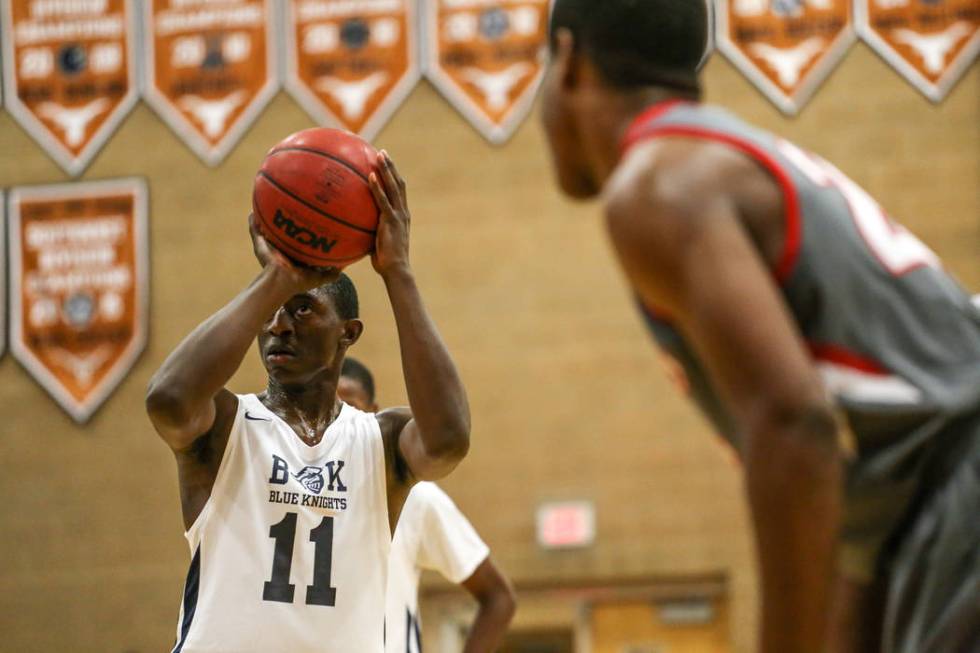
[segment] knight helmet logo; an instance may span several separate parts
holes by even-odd
[[[324,480],[321,468],[314,466],[306,466],[297,474],[293,474],[294,478],[302,484],[306,489],[315,494],[319,494],[323,488],[324,484]]]

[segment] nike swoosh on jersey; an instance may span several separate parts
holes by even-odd
[[[268,418],[264,418],[252,416],[247,410],[245,413],[245,417],[247,420],[258,421],[272,421]]]

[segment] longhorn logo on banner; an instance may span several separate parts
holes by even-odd
[[[294,0],[287,3],[286,29],[288,73],[286,83],[289,90],[315,121],[339,125],[370,140],[377,134],[416,84],[420,76],[416,39],[417,26],[415,0],[374,0],[354,3],[349,0]]]
[[[15,357],[77,423],[86,422],[124,378],[146,345],[148,257],[145,184],[139,179],[117,180],[11,189],[9,205],[10,237],[11,351]]]
[[[810,98],[816,89],[839,62],[855,38],[852,21],[850,0],[719,0],[717,11],[717,46],[756,86],[759,90],[783,112],[790,115],[796,114]]]
[[[144,57],[147,100],[185,143],[207,164],[216,165],[224,159],[278,89],[274,22],[269,0],[243,0],[224,2],[209,0],[153,0],[146,11]]]
[[[98,2],[50,2],[43,0],[2,0],[2,34],[5,102],[12,115],[65,171],[74,176],[82,173],[137,100],[135,51],[134,6],[129,0],[102,0]]]
[[[550,0],[430,0],[424,4],[426,39],[425,73],[445,96],[483,136],[496,145],[505,142],[528,115],[543,75]]]
[[[856,28],[863,39],[904,77],[929,99],[935,102],[941,101],[967,69],[980,51],[980,4],[975,0],[856,0],[855,14]]]

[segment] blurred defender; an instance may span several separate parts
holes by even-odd
[[[438,479],[449,473],[468,450],[469,408],[456,368],[424,306],[409,264],[409,219],[404,184],[387,155],[381,154],[370,184],[381,214],[373,262],[387,289],[398,330],[411,409],[397,408],[369,415],[337,399],[336,390],[345,353],[361,334],[356,291],[350,279],[329,271],[315,271],[293,265],[252,229],[254,248],[263,269],[250,286],[190,334],[168,358],[152,379],[145,404],[154,426],[176,455],[184,523],[193,558],[187,579],[174,653],[221,652],[288,653],[313,650],[328,653],[382,653],[385,591],[391,537],[405,498],[417,479]],[[225,388],[256,336],[268,377],[267,389],[260,394],[235,395]]]
[[[888,218],[873,199],[829,163],[718,108],[702,105],[696,69],[706,42],[705,4],[700,0],[556,0],[551,27],[552,60],[544,86],[543,119],[561,188],[580,199],[602,194],[607,227],[620,264],[661,347],[683,367],[696,400],[741,455],[755,529],[762,584],[761,648],[770,653],[838,651],[924,653],[980,650],[980,313],[927,247]],[[828,392],[847,420],[848,437],[839,437]]]
[[[389,566],[386,605],[386,653],[418,653],[422,651],[420,618],[418,606],[418,589],[421,572],[424,568],[437,571],[448,580],[465,588],[478,603],[478,609],[462,653],[489,653],[497,649],[514,614],[515,600],[510,584],[490,558],[488,547],[448,496],[434,483],[423,482],[415,485],[406,500],[393,537]],[[359,361],[348,356],[344,361],[337,393],[342,400],[365,412],[377,412],[373,374]]]

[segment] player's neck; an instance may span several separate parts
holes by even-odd
[[[260,399],[271,410],[291,424],[297,420],[308,430],[310,426],[326,428],[339,414],[340,403],[336,396],[337,382],[329,378],[312,380],[306,383],[293,385],[284,385],[270,378],[265,392]]]
[[[652,105],[672,100],[681,99],[695,101],[696,97],[670,89],[655,87],[629,92],[609,91],[588,121],[590,128],[582,132],[588,135],[587,146],[593,171],[603,186],[619,164],[622,154],[622,143],[627,131],[639,115]]]

